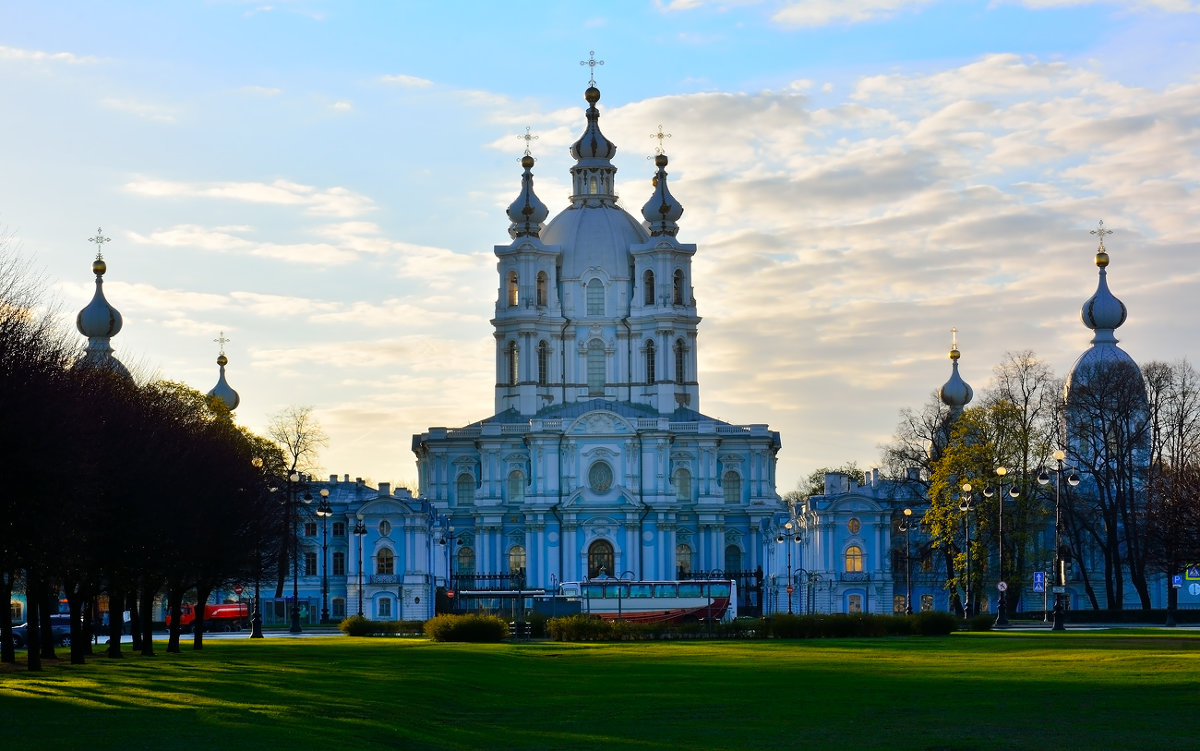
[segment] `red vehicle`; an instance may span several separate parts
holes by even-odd
[[[221,604],[206,604],[204,612],[204,623],[206,631],[238,631],[249,618],[249,609],[247,603],[223,603]],[[195,605],[186,603],[181,606],[180,628],[189,631],[196,617]],[[172,619],[169,613],[166,618],[167,627],[171,625]]]

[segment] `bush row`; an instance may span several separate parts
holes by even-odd
[[[508,636],[510,626],[502,619],[493,615],[439,615],[425,622],[424,627],[425,634],[435,641],[442,642],[498,642]]]
[[[806,615],[778,614],[764,618],[741,618],[722,623],[648,624],[623,621],[607,621],[583,615],[551,619],[546,625],[548,635],[558,641],[610,641],[697,638],[779,638],[783,639],[902,636],[914,635],[929,636],[947,635],[960,628],[960,620],[949,612],[924,612],[911,615],[819,614]]]
[[[424,633],[424,621],[381,621],[371,620],[359,615],[354,615],[343,620],[339,625],[339,629],[344,633],[351,636],[378,636],[419,635]]]

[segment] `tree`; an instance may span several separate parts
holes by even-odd
[[[320,448],[328,444],[328,438],[313,414],[312,406],[292,406],[283,409],[271,416],[268,426],[268,436],[278,444],[287,462],[282,478],[290,494],[294,487],[288,477],[294,475],[310,475],[319,470],[317,463]],[[297,544],[294,520],[285,515],[281,523],[280,539],[285,544],[279,545],[277,565],[276,598],[282,596],[289,564],[288,557]],[[291,504],[295,499],[286,497],[284,504]]]

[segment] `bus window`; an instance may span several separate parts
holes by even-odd
[[[586,584],[582,586],[583,592],[583,596],[587,598],[602,599],[604,596],[604,585],[596,584]]]
[[[710,590],[710,595],[714,597],[729,597],[731,592],[730,584],[725,582],[712,583],[709,588]]]
[[[704,596],[703,588],[700,583],[679,583],[679,597],[700,597]]]
[[[628,597],[628,589],[627,585],[621,584],[609,584],[605,586],[605,592],[604,596],[610,598],[617,598]]]
[[[676,584],[654,584],[654,596],[659,597],[673,597],[677,596]]]
[[[651,585],[647,584],[631,584],[629,587],[629,596],[633,598],[648,598],[652,596]]]

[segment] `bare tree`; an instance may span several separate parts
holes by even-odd
[[[298,472],[305,474],[313,474],[319,470],[318,460],[320,449],[328,445],[328,437],[314,416],[312,406],[289,406],[271,415],[266,434],[279,445],[288,460],[287,473]]]

